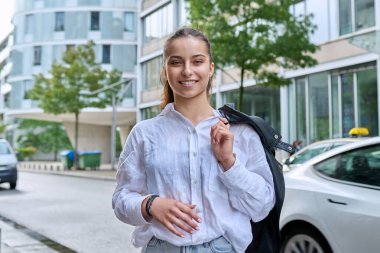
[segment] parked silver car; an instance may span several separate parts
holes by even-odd
[[[306,253],[310,252],[319,253],[337,253],[380,252],[379,240],[380,236],[380,137],[373,137],[363,139],[344,145],[323,153],[285,172],[286,192],[280,222],[281,231],[283,240],[282,253]]]
[[[0,139],[0,184],[5,183],[9,183],[10,187],[10,189],[15,189],[17,185],[17,180],[18,176],[17,169],[17,160],[16,155],[10,145],[6,140],[2,139]]]

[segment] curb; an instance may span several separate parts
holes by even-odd
[[[97,170],[98,171],[83,171],[79,170],[75,171],[49,171],[37,170],[19,169],[20,172],[39,173],[44,174],[48,174],[64,176],[73,177],[102,180],[109,181],[116,181],[116,171],[105,170],[101,171]]]

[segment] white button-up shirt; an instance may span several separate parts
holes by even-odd
[[[275,201],[273,180],[260,139],[256,132],[247,125],[232,125],[230,129],[234,135],[234,145],[233,149],[236,156],[236,163],[225,173],[214,156],[211,146],[210,134],[211,126],[217,124],[219,113],[215,109],[214,116],[206,119],[195,126],[187,119],[174,109],[173,104],[168,104],[165,108],[157,117],[139,122],[131,131],[120,157],[117,175],[117,185],[113,198],[113,206],[116,216],[123,222],[137,226],[133,235],[132,242],[137,247],[145,247],[150,239],[154,236],[177,246],[194,245],[210,241],[218,237],[223,236],[229,241],[237,252],[243,252],[252,240],[250,220],[259,221],[266,217],[274,205]],[[161,197],[175,199],[187,204],[196,204],[195,211],[202,221],[199,225],[199,229],[192,234],[182,231],[186,238],[181,238],[175,235],[157,221],[148,222],[142,217],[141,206],[142,202],[149,194],[157,194]]]

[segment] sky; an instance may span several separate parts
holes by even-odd
[[[0,0],[0,41],[2,41],[5,37],[12,29],[11,19],[14,12],[14,6],[15,0]]]

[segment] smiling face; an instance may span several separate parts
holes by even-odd
[[[190,99],[207,98],[208,88],[209,82],[213,74],[214,68],[214,64],[210,60],[206,43],[200,39],[192,36],[188,36],[186,37],[178,38],[171,41],[166,50],[165,72],[166,78],[174,94],[174,100],[177,102],[184,99],[188,100]]]

